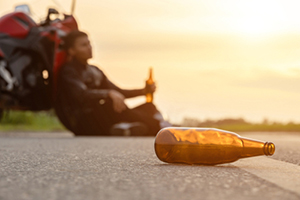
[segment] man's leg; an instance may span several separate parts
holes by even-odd
[[[132,109],[127,108],[126,110],[120,113],[115,112],[113,108],[113,104],[111,100],[109,99],[105,102],[106,103],[101,105],[97,105],[97,109],[95,109],[93,113],[95,120],[99,123],[95,123],[99,126],[99,130],[100,128],[105,130],[104,133],[109,133],[112,126],[117,123],[124,122],[141,122],[146,126],[148,130],[148,134],[146,135],[156,135],[156,134],[160,129],[160,121],[156,119],[153,117],[155,113],[159,113],[155,106],[151,103],[148,103],[144,104]]]
[[[82,114],[79,118],[77,125],[77,130],[73,132],[77,135],[110,135],[110,129],[112,125],[118,122],[119,122],[118,117],[114,111],[113,109],[112,102],[113,101],[109,100],[104,104],[94,104],[91,109],[90,112],[82,113]]]
[[[82,127],[80,131],[85,135],[109,135],[111,127],[115,124],[121,122],[141,122],[146,125],[148,131],[148,135],[156,135],[161,128],[160,124],[161,122],[160,118],[156,118],[153,116],[161,115],[153,103],[146,103],[132,109],[127,109],[121,113],[118,113],[114,111],[112,102],[109,98],[104,104],[100,105],[95,105],[92,113],[88,116],[83,116],[81,126]]]
[[[162,128],[161,125],[162,120],[163,120],[162,116],[153,103],[146,103],[132,109],[129,109],[120,114],[120,121],[129,122],[141,122],[145,124],[148,128],[149,132],[148,131],[148,135],[156,135],[158,131]]]

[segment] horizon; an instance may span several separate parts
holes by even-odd
[[[184,117],[202,119],[242,118],[254,122],[260,122],[266,118],[272,121],[288,122],[292,121],[296,123],[300,122],[299,110],[296,105],[300,100],[300,93],[297,87],[300,83],[300,14],[297,10],[300,6],[300,2],[294,1],[245,1],[231,0],[226,2],[214,0],[210,2],[190,0],[184,2],[178,1],[154,1],[148,2],[133,0],[129,2],[117,1],[100,1],[92,0],[88,1],[78,0],[75,9],[75,15],[80,29],[88,33],[94,49],[94,57],[91,62],[101,68],[112,81],[122,88],[136,88],[144,86],[144,82],[148,76],[148,67],[153,66],[154,78],[157,82],[157,91],[154,97],[154,102],[161,111],[169,116],[173,123],[181,122]],[[52,1],[27,1],[37,16],[45,16],[46,8],[50,5],[57,7]],[[0,15],[13,11],[13,6],[23,1],[13,0],[9,2],[0,2]],[[143,97],[127,101],[128,105],[132,107],[145,101]],[[71,1],[58,1],[66,11],[70,10]]]

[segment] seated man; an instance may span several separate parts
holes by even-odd
[[[94,66],[88,64],[88,59],[92,58],[92,48],[88,37],[86,33],[78,31],[74,31],[65,36],[65,48],[70,58],[68,62],[60,69],[58,79],[58,94],[55,105],[57,115],[65,126],[76,135],[155,135],[162,128],[170,125],[168,122],[164,121],[160,113],[152,103],[146,103],[130,110],[124,102],[125,98],[129,98],[144,95],[146,94],[146,87],[141,89],[131,90],[125,90],[118,87],[109,80],[101,70]],[[151,92],[155,92],[156,88],[155,84],[150,87]],[[121,124],[115,125],[121,122],[130,122]]]

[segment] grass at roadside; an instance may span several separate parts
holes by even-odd
[[[63,131],[67,129],[63,126],[60,122],[53,111],[34,112],[26,111],[11,111],[9,112],[5,112],[0,123],[0,131]],[[265,120],[260,123],[254,123],[248,122],[241,118],[233,119],[229,118],[217,120],[209,120],[201,121],[196,119],[190,118],[185,118],[180,125],[186,127],[208,127],[217,128],[221,129],[235,132],[258,131],[275,131],[296,132],[300,132],[300,124],[291,122],[288,123],[272,122]]]
[[[271,122],[266,119],[259,123],[255,123],[249,122],[241,118],[229,118],[217,120],[209,120],[201,121],[197,119],[189,118],[185,118],[182,123],[181,125],[183,126],[192,127],[211,127],[226,130],[235,132],[262,131],[274,131],[295,132],[300,132],[300,124],[298,123],[291,122],[287,123],[275,122]]]
[[[28,111],[10,111],[4,113],[2,119],[0,123],[0,131],[61,131],[65,130],[64,126],[60,123],[59,119],[58,119],[53,111],[32,112]]]
[[[274,131],[279,132],[277,131],[292,132],[300,132],[300,124],[246,124],[248,125],[242,124],[233,124],[231,125],[226,125],[216,126],[215,128],[236,132],[261,131]]]

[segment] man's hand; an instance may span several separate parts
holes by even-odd
[[[108,94],[108,96],[112,99],[113,103],[113,107],[116,112],[120,113],[125,110],[126,110],[127,107],[124,101],[125,99],[124,95],[123,95],[119,92],[115,90],[110,90]]]
[[[150,85],[147,85],[146,83],[144,90],[145,94],[148,93],[154,93],[156,90],[156,84],[154,83]]]

